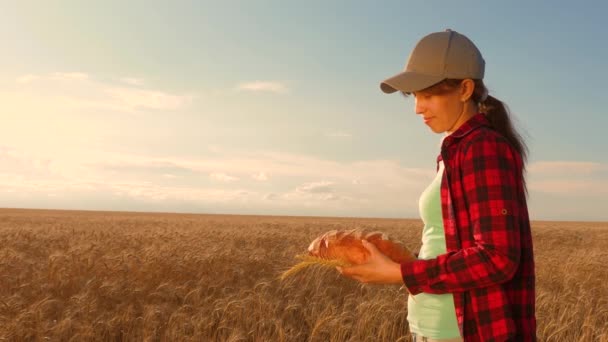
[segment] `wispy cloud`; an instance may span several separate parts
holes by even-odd
[[[81,81],[89,79],[89,75],[85,73],[79,72],[55,72],[50,75],[50,78],[54,80],[68,81],[71,80]]]
[[[276,81],[255,81],[253,82],[245,82],[238,84],[236,88],[239,90],[247,91],[260,92],[269,92],[281,94],[289,92],[286,85],[280,82]]]
[[[21,85],[16,98],[33,98],[37,102],[50,102],[51,106],[46,107],[58,109],[62,107],[69,108],[95,108],[113,111],[136,113],[143,110],[174,110],[189,104],[195,96],[189,95],[179,95],[155,89],[142,89],[143,81],[133,78],[119,78],[122,82],[132,86],[139,86],[135,88],[126,86],[118,86],[95,79],[88,74],[79,72],[55,72],[48,74],[28,74],[17,78],[16,82]],[[42,88],[33,86],[42,86]]]
[[[231,176],[224,173],[211,173],[210,176],[212,179],[223,182],[233,182],[239,180],[239,178],[237,177]]]
[[[528,186],[530,190],[544,193],[565,195],[578,197],[601,195],[608,194],[608,164],[593,162],[571,161],[538,161],[540,162],[531,163],[528,168]]]
[[[266,173],[264,172],[260,172],[252,175],[252,179],[259,181],[267,181],[268,179],[268,177]]]
[[[284,194],[282,198],[286,200],[301,200],[334,201],[341,200],[344,202],[349,202],[352,198],[348,196],[348,191],[339,191],[334,188],[334,183],[327,181],[319,181],[317,182],[311,182],[302,184],[290,192]],[[309,201],[308,205],[310,205]]]
[[[603,164],[596,162],[568,161],[538,161],[540,162],[531,163],[528,167],[528,171],[532,173],[554,174],[557,173],[584,174],[588,174],[601,171],[608,171],[608,164]]]
[[[392,160],[364,160],[352,162],[340,162],[305,155],[281,153],[269,151],[238,151],[222,148],[223,153],[215,157],[195,158],[159,157],[92,150],[69,154],[44,154],[3,146],[0,150],[0,188],[5,190],[0,198],[7,203],[24,196],[35,198],[53,197],[58,204],[61,199],[83,196],[93,203],[98,198],[112,198],[108,203],[121,203],[125,200],[162,204],[164,208],[172,203],[193,208],[203,207],[208,211],[238,211],[246,202],[248,210],[277,213],[336,214],[358,216],[386,216],[417,217],[417,198],[433,177],[433,170],[408,168]],[[598,217],[593,206],[597,199],[608,195],[608,178],[605,172],[606,164],[597,163],[539,162],[530,166],[528,183],[533,203],[538,203],[533,199],[569,197],[578,200],[574,214],[583,217]],[[552,167],[570,169],[570,173],[554,173]],[[591,173],[581,177],[581,166]],[[564,206],[574,210],[570,201],[564,201]],[[531,212],[540,212],[534,207]]]
[[[608,195],[608,181],[604,180],[587,180],[575,179],[573,176],[573,179],[549,180],[537,180],[530,182],[529,189],[535,191],[552,194],[565,195],[574,198],[578,198],[587,196]]]
[[[207,210],[214,208],[219,200],[226,204],[221,210],[238,210],[240,201],[246,201],[250,209],[257,208],[262,212],[289,213],[303,213],[300,209],[305,208],[311,213],[354,215],[403,215],[408,212],[414,214],[418,194],[432,177],[432,170],[407,169],[395,161],[373,161],[339,162],[303,155],[256,151],[247,152],[229,151],[215,158],[170,158],[108,152],[91,149],[87,149],[77,153],[48,155],[22,153],[12,150],[12,154],[20,156],[18,161],[22,166],[10,169],[6,166],[17,160],[2,160],[5,171],[0,178],[0,186],[14,194],[29,194],[43,198],[50,194],[63,194],[67,197],[87,196],[88,202],[119,195],[112,203],[121,203],[121,198],[168,203],[188,203],[193,206],[206,205]],[[27,174],[20,171],[34,164],[37,159],[41,170],[36,174]],[[354,185],[352,179],[362,180]],[[273,174],[272,182],[267,174]],[[255,169],[264,171],[251,173]],[[403,198],[410,198],[409,204]]]
[[[160,110],[167,109],[171,110],[179,108],[187,102],[191,101],[192,97],[190,96],[184,96],[174,95],[159,91],[128,88],[115,87],[113,88],[106,88],[105,92],[111,96],[109,97],[121,106],[135,110],[140,109],[158,109]]]
[[[331,193],[335,191],[332,188],[333,182],[321,181],[319,182],[314,182],[303,184],[300,186],[296,188],[296,192],[305,193]]]
[[[0,145],[0,172],[3,172],[5,175],[10,174],[21,176],[28,176],[40,174],[45,174],[51,167],[51,160],[48,158],[38,157],[10,147]]]
[[[246,200],[257,194],[241,189],[234,190],[218,188],[198,188],[188,187],[160,186],[153,184],[141,182],[131,182],[129,183],[111,184],[109,187],[113,193],[119,196],[123,196],[138,199],[145,201],[174,201],[197,202],[209,203],[226,202]]]

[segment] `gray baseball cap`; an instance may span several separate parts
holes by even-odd
[[[432,33],[424,37],[416,44],[409,57],[404,71],[383,81],[380,86],[383,92],[388,93],[399,91],[410,93],[427,88],[445,79],[484,79],[485,62],[480,52],[473,42],[465,36],[450,29],[444,31]]]

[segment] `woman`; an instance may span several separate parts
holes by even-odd
[[[419,41],[410,55],[405,71],[382,82],[381,88],[386,94],[398,91],[415,97],[415,110],[434,133],[445,133],[437,163],[437,176],[420,197],[420,211],[424,224],[421,250],[416,261],[398,265],[370,244],[364,244],[371,254],[366,264],[338,269],[342,274],[365,283],[404,283],[410,293],[408,304],[408,321],[415,341],[536,341],[534,259],[523,172],[527,151],[521,137],[512,127],[507,110],[501,101],[489,95],[483,81],[485,63],[479,50],[467,37],[452,30],[427,35]]]

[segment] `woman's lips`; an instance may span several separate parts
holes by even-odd
[[[432,118],[433,117],[429,118],[424,118],[424,122],[425,124],[429,122]]]

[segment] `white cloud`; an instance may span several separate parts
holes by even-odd
[[[38,157],[10,147],[0,145],[0,171],[17,173],[22,174],[26,173],[29,174],[33,174],[46,171],[50,167],[51,159]]]
[[[236,89],[240,90],[260,92],[270,92],[282,94],[288,92],[288,89],[286,85],[280,82],[274,81],[256,81],[252,82],[246,82],[238,84]]]
[[[231,182],[239,180],[239,178],[228,175],[224,173],[211,173],[210,176],[212,179],[223,182]]]
[[[418,194],[432,177],[432,170],[406,169],[395,161],[376,161],[338,162],[301,155],[257,151],[248,153],[226,150],[217,158],[164,158],[141,155],[117,153],[85,148],[81,150],[44,151],[52,154],[38,151],[30,154],[11,150],[13,154],[22,156],[20,162],[32,166],[37,159],[41,169],[36,175],[22,173],[17,169],[7,170],[0,179],[0,187],[15,194],[24,193],[45,197],[47,193],[62,194],[67,198],[75,198],[76,194],[86,194],[89,200],[111,196],[119,196],[139,201],[152,201],[156,203],[187,202],[194,206],[205,204],[207,208],[217,208],[216,203],[222,202],[226,205],[221,209],[239,211],[239,203],[246,201],[250,210],[257,208],[262,212],[286,213],[299,214],[305,207],[308,214],[323,213],[332,215],[332,211],[344,215],[402,215],[406,212],[415,213]],[[252,179],[251,169],[266,170],[253,175],[259,179]],[[361,179],[361,184],[352,184],[352,179]],[[268,173],[273,174],[272,182],[268,180]],[[205,178],[212,183],[201,183]],[[172,181],[171,186],[165,184],[167,180]],[[120,203],[119,199],[108,202]],[[268,181],[260,182],[265,176]]]
[[[158,91],[145,90],[128,88],[114,87],[116,88],[108,88],[104,90],[117,103],[127,108],[138,109],[157,109],[161,110],[166,109],[173,110],[178,108],[191,101],[192,97],[190,96],[181,96],[173,95]]]
[[[23,175],[12,173],[0,173],[0,187],[10,192],[21,193],[30,193],[45,194],[51,192],[91,191],[96,189],[99,186],[94,183],[58,178],[30,175]]]
[[[567,173],[570,174],[588,174],[608,170],[608,165],[595,162],[567,161],[538,161],[530,164],[527,169],[530,173],[547,174]]]
[[[121,112],[136,113],[142,110],[150,109],[161,110],[175,110],[191,103],[194,97],[190,95],[179,95],[153,89],[143,89],[139,87],[135,88],[126,86],[120,87],[96,80],[86,73],[74,72],[56,72],[51,74],[39,75],[28,74],[17,78],[16,82],[23,85],[17,93],[13,93],[13,97],[27,99],[46,107],[58,110],[64,109],[75,109],[94,108]],[[139,86],[143,84],[141,80],[132,78],[122,78],[121,81],[133,86]],[[22,101],[22,106],[28,106],[28,102]],[[42,86],[44,90],[33,86]]]
[[[218,157],[192,158],[169,158],[109,152],[90,149],[54,155],[2,146],[0,150],[0,188],[4,189],[0,199],[8,203],[23,197],[40,198],[56,195],[58,199],[76,198],[78,194],[92,198],[114,198],[110,203],[121,203],[122,199],[146,203],[190,205],[193,209],[202,206],[209,212],[222,210],[237,213],[245,207],[252,211],[291,214],[319,214],[357,216],[380,216],[417,217],[417,201],[420,194],[433,177],[434,170],[407,168],[392,160],[369,160],[350,162],[339,162],[303,155],[256,151],[247,153],[224,149]],[[595,209],[584,216],[586,208],[593,208],[598,199],[608,195],[608,179],[599,171],[589,177],[581,177],[576,167],[573,174],[555,175],[550,169],[536,168],[527,181],[531,194],[532,212],[542,212],[540,198],[550,197],[576,199],[575,205],[570,201],[563,200],[564,209],[569,208],[574,216],[599,217]],[[592,170],[604,170],[604,164],[591,166]],[[258,181],[269,173],[273,175],[272,180]],[[560,207],[554,206],[553,211],[561,212]],[[265,171],[252,174],[255,169]]]
[[[565,195],[578,197],[602,195],[608,194],[608,164],[593,162],[569,161],[541,161],[532,163],[528,167],[528,188],[533,191],[551,194]]]
[[[535,180],[529,183],[529,189],[535,191],[546,193],[564,195],[575,197],[579,197],[601,195],[608,195],[608,181],[604,180],[594,180],[576,179],[573,176],[573,179],[549,180]]]
[[[332,187],[331,187],[334,183],[325,181],[320,181],[322,182],[314,182],[303,184],[298,187],[297,187],[295,191],[301,193],[332,193],[333,191]]]
[[[282,199],[289,201],[299,201],[308,206],[314,205],[315,201],[341,201],[345,203],[352,201],[352,197],[348,196],[348,190],[344,189],[338,192],[344,193],[340,195],[336,193],[337,191],[334,187],[334,182],[320,181],[318,182],[311,182],[302,184],[294,189],[295,190],[283,194]]]
[[[89,75],[85,73],[77,72],[56,72],[51,74],[50,78],[54,80],[69,81],[84,81],[89,79]]]
[[[183,201],[211,203],[247,200],[257,194],[242,189],[232,190],[213,188],[201,188],[183,187],[161,186],[144,182],[132,182],[130,183],[110,184],[109,188],[117,195],[129,197],[146,201]]]
[[[264,172],[260,172],[252,175],[252,179],[259,181],[267,181],[268,179],[267,174]]]
[[[430,170],[404,167],[394,160],[369,160],[349,162],[340,162],[304,155],[263,151],[243,152],[226,149],[222,149],[222,154],[214,158],[178,158],[152,157],[141,155],[114,153],[101,156],[97,161],[102,165],[113,165],[136,166],[142,168],[156,168],[160,164],[207,174],[217,173],[220,169],[222,174],[249,178],[252,170],[258,170],[263,169],[266,175],[273,174],[273,178],[297,178],[314,182],[314,179],[330,179],[335,183],[352,183],[352,179],[358,179],[361,183],[372,184],[376,183],[382,186],[406,186],[418,184],[421,178],[431,180],[434,170]]]

